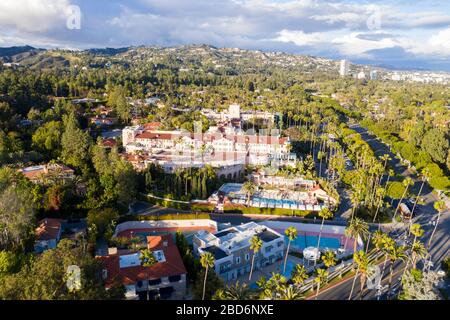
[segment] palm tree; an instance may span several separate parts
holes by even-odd
[[[410,226],[411,226],[413,215],[417,204],[424,186],[425,182],[428,181],[428,180],[430,176],[430,171],[428,168],[424,168],[422,171],[422,183],[418,193],[412,209],[411,212]],[[410,230],[409,229],[408,236],[410,232]]]
[[[263,295],[266,297],[278,297],[280,293],[286,289],[287,282],[287,278],[280,274],[272,272],[272,276],[271,277],[263,286],[264,290],[263,291]]]
[[[158,262],[156,258],[154,256],[151,250],[147,249],[143,249],[145,250],[141,250],[139,258],[142,266],[146,267],[150,267],[157,263]]]
[[[345,234],[347,238],[353,238],[354,240],[354,246],[353,251],[355,254],[357,247],[358,238],[360,238],[364,241],[366,239],[369,233],[369,227],[367,223],[361,219],[359,218],[354,218],[345,229]]]
[[[303,265],[299,264],[297,264],[293,270],[291,275],[291,279],[295,285],[302,285],[305,281],[305,280],[309,278],[308,273],[307,275],[307,270]]]
[[[434,203],[434,207],[438,212],[438,216],[433,230],[428,243],[428,249],[429,249],[433,238],[440,220],[441,215],[444,210],[446,209],[446,205],[444,201],[437,201]]]
[[[320,230],[318,238],[317,247],[317,251],[318,253],[320,248],[320,244],[321,236],[325,219],[329,219],[333,217],[333,213],[327,208],[325,206],[318,214],[320,218],[321,216],[322,220]],[[317,259],[314,260],[314,265],[316,265]]]
[[[353,259],[357,266],[357,273],[355,276],[355,280],[356,278],[359,272],[360,278],[360,294],[359,299],[362,300],[365,282],[371,265],[369,262],[367,254],[363,251],[361,250],[354,254],[354,255]],[[350,294],[349,300],[351,299],[355,282],[356,281],[354,280],[351,293]]]
[[[242,189],[247,195],[247,205],[248,207],[250,203],[250,199],[252,195],[254,195],[257,189],[257,187],[252,181],[248,181],[244,183]]]
[[[389,155],[390,154],[383,154],[380,158],[380,160],[384,161],[384,170],[386,170],[387,166],[387,162],[392,159],[391,158]]]
[[[215,297],[215,299],[222,300],[246,300],[250,299],[252,295],[250,289],[247,284],[244,283],[240,284],[238,280],[234,285],[227,286],[225,289],[220,289],[216,292]]]
[[[329,273],[324,269],[320,269],[320,268],[316,270],[316,277],[314,280],[317,284],[317,288],[316,293],[315,300],[317,300],[319,292],[321,285],[325,284],[327,282]]]
[[[250,242],[251,242],[250,249],[253,250],[253,255],[252,260],[250,273],[249,277],[249,281],[251,281],[254,265],[254,261],[257,253],[258,253],[261,248],[263,244],[263,241],[256,235],[254,236],[253,236]]]
[[[386,266],[389,256],[388,254],[391,249],[395,244],[395,241],[385,233],[381,233],[378,237],[377,235],[378,242],[374,244],[378,249],[382,251],[385,257],[383,264],[383,266],[380,277],[380,282],[384,275],[385,270]]]
[[[405,188],[405,189],[399,202],[395,211],[393,218],[395,221],[396,215],[397,213],[403,200],[407,193],[409,188],[409,186],[413,185],[413,182],[411,178],[410,177],[406,177],[403,181],[402,183]]]
[[[299,287],[297,286],[288,286],[288,287],[281,291],[280,291],[279,295],[279,299],[282,300],[300,300],[304,297]]]
[[[206,283],[208,273],[208,269],[211,267],[214,267],[215,261],[214,257],[211,252],[207,252],[202,254],[201,253],[200,262],[203,268],[205,268],[205,274],[203,288],[202,300],[204,300],[205,299]]]
[[[425,246],[421,241],[417,241],[413,243],[411,247],[411,256],[412,268],[415,269],[416,267],[417,261],[426,257],[427,255],[427,251]]]
[[[288,238],[288,244],[285,256],[284,262],[283,273],[287,272],[286,271],[287,258],[289,253],[290,245],[291,241],[295,240],[297,237],[297,230],[295,227],[291,226],[285,230],[285,234]]]
[[[336,254],[332,251],[329,250],[325,252],[324,253],[321,257],[322,260],[324,264],[327,268],[329,268],[336,265],[337,261],[336,258]]]
[[[394,243],[388,250],[387,254],[390,261],[389,281],[388,284],[388,292],[390,292],[392,281],[394,265],[396,261],[405,261],[406,257],[406,247],[404,246],[400,246],[396,244]]]

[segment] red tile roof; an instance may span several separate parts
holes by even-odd
[[[107,138],[102,140],[102,144],[104,147],[108,147],[111,148],[116,146],[117,145],[117,141],[115,139],[111,138]]]
[[[61,229],[61,226],[62,220],[58,219],[47,218],[40,221],[39,222],[39,226],[37,227],[35,232],[36,236],[36,240],[43,241],[41,240],[46,240],[57,239]]]
[[[152,123],[148,123],[144,125],[145,130],[156,130],[163,124],[160,122],[150,122]]]
[[[147,239],[149,249],[153,251],[161,250],[164,252],[165,260],[164,262],[159,262],[150,267],[135,266],[120,268],[120,262],[119,262],[121,253],[107,256],[101,256],[96,258],[103,263],[104,268],[107,270],[106,286],[109,286],[117,279],[125,285],[129,285],[134,284],[139,281],[186,274],[187,272],[177,248],[172,238],[172,235],[164,235],[160,236],[148,236]]]

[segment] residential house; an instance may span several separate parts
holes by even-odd
[[[103,276],[107,289],[116,281],[122,282],[126,289],[126,299],[133,299],[153,300],[158,299],[183,299],[186,294],[186,276],[187,272],[177,247],[171,234],[157,236],[147,236],[147,246],[152,252],[157,261],[157,263],[149,267],[142,266],[140,259],[140,252],[135,252],[127,250],[119,251],[115,248],[110,248],[108,256],[98,256],[97,259],[103,263]]]

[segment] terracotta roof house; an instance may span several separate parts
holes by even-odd
[[[140,259],[140,252],[135,252],[127,250],[119,251],[114,248],[110,248],[108,255],[95,257],[103,263],[103,276],[107,289],[116,281],[120,281],[125,286],[127,299],[155,300],[158,299],[182,299],[186,293],[186,274],[187,272],[177,247],[174,242],[171,234],[158,236],[147,236],[147,246],[152,252],[158,262],[150,267],[145,267],[141,265]]]
[[[34,183],[43,184],[50,180],[57,179],[68,180],[72,180],[74,177],[74,170],[64,165],[60,164],[53,164],[50,163],[42,165],[27,167],[19,170],[25,177]]]
[[[36,237],[35,242],[35,253],[41,253],[49,249],[55,249],[61,237],[62,229],[62,220],[58,219],[46,218],[38,222],[40,223],[38,225],[35,232]]]

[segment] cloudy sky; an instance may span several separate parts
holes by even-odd
[[[174,0],[0,0],[0,47],[27,44],[39,47],[81,48],[102,47],[118,47],[134,45],[151,45],[170,46],[182,44],[209,44],[220,47],[234,47],[314,55],[337,59],[345,57],[354,62],[402,68],[420,68],[450,71],[450,1],[426,0],[421,1],[397,0]],[[77,11],[75,6],[79,6],[81,14],[79,30],[77,20]]]

